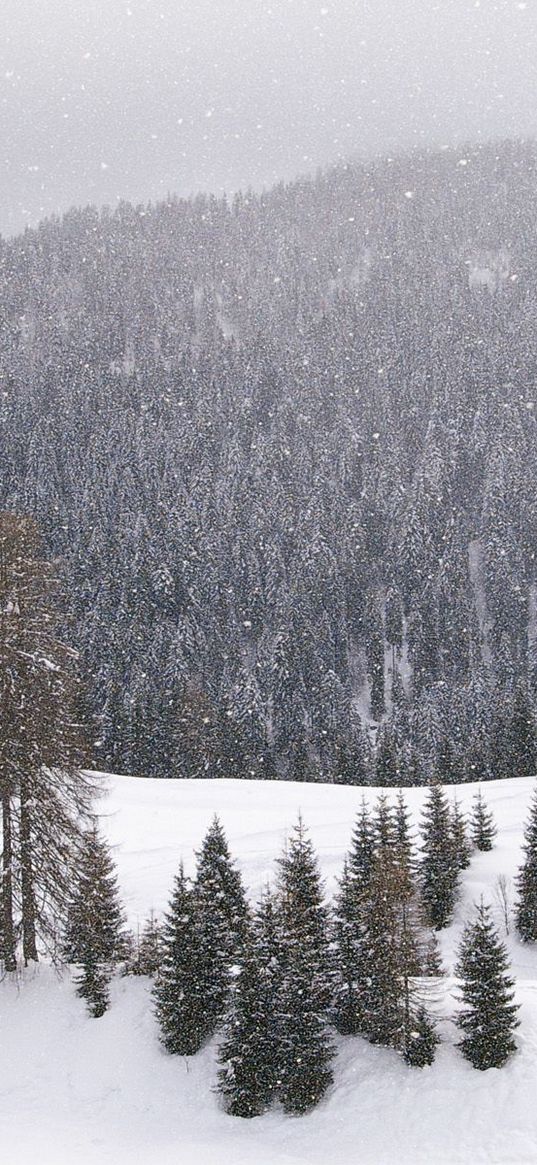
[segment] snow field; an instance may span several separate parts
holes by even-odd
[[[439,935],[448,977],[434,1004],[443,1040],[435,1065],[422,1071],[408,1068],[392,1050],[373,1047],[358,1038],[339,1038],[334,1086],[320,1106],[306,1117],[284,1117],[278,1110],[248,1122],[225,1115],[215,1090],[215,1044],[188,1061],[166,1055],[159,1045],[147,980],[115,979],[110,1010],[99,1020],[89,1018],[68,977],[44,966],[25,974],[23,981],[0,984],[0,1140],[6,1165],[108,1165],[356,1165],[524,1165],[537,1159],[537,949],[521,945],[512,933],[506,938],[495,885],[498,874],[506,876],[511,903],[533,780],[517,779],[486,784],[482,789],[500,830],[492,853],[476,854],[464,876],[453,925]],[[181,856],[188,874],[194,871],[194,856],[215,811],[220,817],[252,898],[274,874],[274,863],[300,810],[319,855],[328,895],[334,889],[363,793],[372,804],[379,790],[289,783],[222,781],[183,782],[103,776],[102,827],[113,848],[130,926],[141,925],[151,909],[164,910]],[[461,929],[481,895],[490,904],[511,956],[521,1011],[518,1053],[503,1070],[474,1071],[455,1048],[455,984],[450,974]],[[404,791],[414,820],[418,822],[425,789]],[[476,786],[454,788],[464,809],[469,809]]]

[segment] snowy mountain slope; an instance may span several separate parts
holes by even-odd
[[[408,1069],[391,1050],[372,1047],[360,1039],[340,1039],[334,1086],[323,1104],[305,1118],[283,1118],[277,1111],[248,1122],[225,1115],[213,1090],[215,1077],[214,1048],[210,1047],[188,1062],[165,1055],[159,1046],[146,980],[116,980],[110,1012],[98,1020],[88,1018],[68,979],[43,966],[21,984],[0,984],[0,1142],[9,1165],[53,1165],[65,1162],[164,1165],[322,1165],[430,1163],[516,1165],[537,1160],[537,950],[521,946],[511,933],[508,938],[521,1008],[520,1051],[504,1070],[481,1073],[472,1069],[455,1049],[453,979],[449,979],[436,1005],[444,1041],[434,1066],[424,1071]],[[285,838],[300,809],[318,850],[329,893],[334,887],[363,790],[358,788],[264,782],[160,781],[113,777],[100,807],[105,831],[113,845],[131,925],[165,906],[180,856],[188,869],[214,811],[220,815],[247,885],[255,895],[270,875]],[[498,925],[503,925],[494,887],[498,873],[508,877],[511,898],[533,781],[522,779],[487,784],[483,790],[500,828],[494,851],[473,857],[452,927],[441,935],[443,959],[450,972],[461,927],[480,895],[493,904]],[[418,818],[425,790],[413,788],[405,793],[413,814]],[[456,789],[463,806],[469,806],[475,786]],[[377,790],[365,789],[366,799],[374,801]]]

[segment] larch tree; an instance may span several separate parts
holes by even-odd
[[[3,512],[0,516],[0,717],[3,725],[0,742],[0,791],[3,835],[1,904],[4,965],[7,971],[15,969],[19,934],[25,963],[37,960],[40,946],[54,953],[80,848],[82,829],[88,823],[95,785],[82,766],[88,760],[80,718],[80,692],[76,651],[59,641],[60,597],[54,566],[44,559],[38,528],[33,519]]]

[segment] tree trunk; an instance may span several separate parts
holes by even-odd
[[[16,956],[15,935],[13,915],[13,882],[12,867],[13,863],[11,801],[8,789],[4,789],[2,793],[2,832],[3,838],[1,902],[3,960],[6,971],[16,971]]]
[[[38,961],[38,957],[36,941],[36,912],[34,880],[32,857],[30,791],[27,780],[22,778],[20,793],[20,843],[21,877],[22,921],[23,955],[26,965],[29,960]]]

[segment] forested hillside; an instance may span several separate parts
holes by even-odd
[[[102,767],[156,776],[253,776],[389,784],[488,779],[535,772],[537,470],[537,146],[504,144],[344,167],[258,196],[166,202],[151,208],[122,204],[114,211],[78,210],[11,241],[0,241],[0,507],[35,516],[44,530],[49,553],[61,559],[67,637],[82,650],[90,711],[96,719],[95,760]]]

